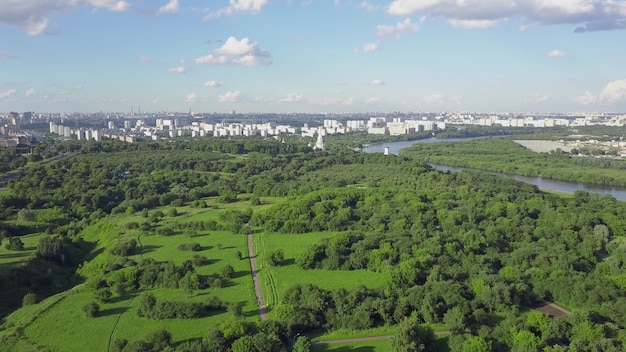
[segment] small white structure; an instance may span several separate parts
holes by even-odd
[[[325,150],[325,148],[322,134],[318,132],[318,135],[317,140],[314,147],[314,150]]]

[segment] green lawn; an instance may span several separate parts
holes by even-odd
[[[321,239],[335,236],[339,233],[327,232],[319,233],[297,234],[271,234],[263,233],[255,235],[255,249],[257,256],[257,264],[263,288],[264,299],[268,308],[278,304],[284,292],[295,283],[310,283],[329,290],[340,288],[352,289],[364,285],[368,287],[378,287],[384,284],[384,278],[382,274],[364,270],[349,271],[309,270],[304,270],[294,263],[295,259],[311,245],[318,243]],[[286,265],[278,267],[273,267],[267,264],[264,255],[274,249],[284,249]],[[270,309],[269,315],[273,314]]]
[[[2,244],[0,247],[0,268],[8,267],[4,264],[13,264],[22,262],[28,260],[31,255],[35,252],[39,239],[46,234],[39,233],[35,234],[21,236],[20,238],[24,244],[24,250],[20,251],[14,251],[6,249],[5,246],[8,242],[8,239],[3,239]]]
[[[321,346],[314,346],[312,350],[314,352],[325,352],[329,351],[346,352],[393,352],[389,340],[381,340],[377,341],[363,342],[358,343],[344,344],[337,344]]]
[[[97,243],[92,260],[82,266],[79,272],[87,279],[101,275],[111,256],[110,249],[119,242],[137,238],[141,245],[142,252],[134,256],[135,259],[152,258],[159,262],[170,261],[178,266],[195,255],[205,256],[210,264],[195,267],[200,276],[218,274],[225,265],[233,266],[235,273],[233,278],[225,281],[224,287],[199,290],[189,295],[181,289],[156,289],[150,290],[158,300],[170,300],[204,302],[214,295],[225,302],[246,302],[243,309],[244,319],[255,321],[259,320],[247,253],[247,239],[245,235],[234,234],[224,231],[198,231],[194,237],[183,234],[167,236],[155,234],[159,226],[170,226],[177,222],[218,220],[222,210],[248,207],[250,203],[237,202],[226,205],[219,205],[220,209],[210,208],[202,209],[178,206],[179,217],[163,217],[155,229],[147,234],[135,229],[129,230],[126,225],[134,221],[140,223],[145,222],[140,213],[115,215],[99,221],[85,229],[81,234],[85,241]],[[204,336],[210,327],[235,319],[230,313],[224,311],[196,319],[184,319],[154,320],[137,317],[136,310],[139,292],[131,292],[121,297],[114,297],[109,303],[100,303],[101,312],[98,317],[89,318],[82,312],[82,307],[95,300],[94,291],[83,285],[62,296],[56,295],[54,302],[39,310],[40,304],[20,310],[12,319],[12,326],[24,328],[24,336],[32,343],[61,351],[108,351],[109,340],[124,338],[131,341],[141,339],[157,329],[166,329],[172,333],[175,342]],[[199,243],[202,251],[185,251],[178,249],[179,243]],[[236,258],[237,250],[243,254],[242,260]],[[29,242],[36,243],[36,238],[29,238]],[[171,207],[162,207],[164,213]]]

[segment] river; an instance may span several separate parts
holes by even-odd
[[[538,177],[530,177],[492,172],[491,172],[492,174],[535,185],[540,189],[545,190],[572,193],[578,190],[610,195],[619,200],[626,201],[626,189],[599,186],[580,183],[559,181]],[[399,150],[410,146],[416,143],[453,142],[469,141],[477,138],[439,139],[435,137],[426,139],[411,141],[389,142],[370,146],[363,148],[363,152],[374,153],[383,153],[388,146],[390,154],[398,155]],[[435,164],[429,164],[434,168],[445,171],[457,172],[467,170],[467,168],[457,167]]]

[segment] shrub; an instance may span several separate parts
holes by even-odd
[[[178,246],[178,249],[184,251],[201,251],[202,249],[202,248],[199,243],[194,243],[183,243]]]
[[[86,315],[86,316],[91,318],[95,317],[99,314],[100,310],[100,309],[99,305],[95,302],[91,302],[83,306],[83,311]]]
[[[37,297],[38,296],[34,293],[27,293],[23,298],[22,302],[22,306],[26,306],[36,304],[38,300]]]

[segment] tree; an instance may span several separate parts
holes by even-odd
[[[5,245],[5,249],[17,251],[24,250],[24,244],[20,238],[18,237],[12,236],[8,238],[9,242]]]
[[[22,306],[26,306],[36,304],[38,300],[38,299],[36,294],[31,292],[32,293],[27,293],[23,298],[22,302]]]
[[[284,251],[281,249],[275,249],[268,252],[268,261],[269,265],[274,266],[279,266],[283,264],[284,260]]]
[[[465,317],[460,307],[456,306],[446,312],[443,318],[444,323],[448,328],[451,331],[455,334],[463,333],[466,327],[465,322]]]
[[[310,339],[306,336],[298,336],[296,339],[292,349],[292,352],[310,352],[312,347],[312,345]]]
[[[491,349],[491,344],[481,337],[479,336],[473,336],[468,339],[463,343],[462,348],[462,352],[489,352]]]
[[[83,307],[83,311],[86,315],[86,316],[91,318],[95,317],[99,314],[100,310],[100,306],[95,302],[93,301],[89,303],[88,303],[84,306]]]
[[[235,272],[233,267],[231,265],[227,265],[223,267],[221,271],[221,277],[225,279],[229,279],[233,278]]]
[[[239,318],[243,316],[243,308],[245,304],[245,302],[232,302],[228,304],[228,309],[227,307],[228,312],[232,314],[234,318]]]
[[[412,318],[408,318],[399,325],[399,330],[391,337],[391,347],[394,352],[426,352],[437,351],[435,336],[434,332],[431,328],[422,326],[419,325],[416,319]]]
[[[18,221],[25,222],[31,222],[36,220],[35,214],[32,210],[25,208],[23,208],[18,212],[17,217]]]

